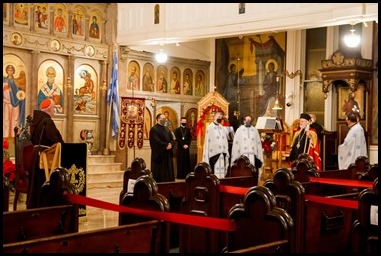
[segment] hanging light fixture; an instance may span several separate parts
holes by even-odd
[[[167,54],[162,50],[164,49],[160,49],[159,52],[160,53],[156,53],[155,58],[158,63],[164,63],[166,62],[168,58]]]
[[[345,35],[343,40],[347,47],[351,48],[355,48],[356,47],[360,44],[361,40],[360,35],[356,34],[355,33],[354,25],[356,24],[351,24],[352,28],[350,29],[348,34]]]
[[[282,104],[281,106],[278,96],[278,92],[276,95],[275,103],[274,101],[274,106],[271,108],[274,110],[281,110],[283,109]]]
[[[283,108],[281,104],[280,105],[279,96],[279,75],[276,76],[277,87],[276,96],[274,104],[275,105],[271,108],[274,110],[282,110]]]

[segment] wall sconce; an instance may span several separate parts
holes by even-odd
[[[159,63],[164,63],[166,62],[168,58],[167,54],[162,50],[164,49],[160,49],[159,52],[160,53],[156,53],[155,58],[155,60]]]
[[[123,62],[125,62],[127,60],[128,54],[130,50],[131,49],[127,46],[121,46],[120,49],[120,56],[122,57],[120,57]]]
[[[285,76],[291,78],[289,79],[293,79],[298,75],[299,75],[300,81],[300,85],[302,84],[303,80],[303,74],[301,70],[298,70],[294,72],[289,73],[289,71],[285,70],[282,72],[282,76]]]
[[[286,105],[287,107],[291,107],[293,103],[293,101],[294,95],[292,94],[290,94],[286,96]]]
[[[353,33],[355,32],[354,25],[356,24],[351,24],[352,28],[349,30],[350,32],[344,36],[344,43],[345,43],[347,47],[351,48],[355,48],[356,47],[360,44],[361,40],[360,35]]]

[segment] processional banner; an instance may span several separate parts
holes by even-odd
[[[121,97],[122,101],[121,102],[121,126],[119,136],[118,144],[120,149],[124,149],[126,142],[126,135],[127,137],[127,144],[130,149],[135,145],[135,137],[137,144],[136,142],[138,148],[142,148],[143,144],[144,120],[145,98],[125,97]]]

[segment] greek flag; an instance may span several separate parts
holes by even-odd
[[[111,79],[107,95],[107,102],[110,106],[111,112],[112,134],[112,138],[117,138],[119,127],[120,120],[119,111],[119,99],[118,78],[118,71],[117,54],[115,51],[113,57],[113,62]]]

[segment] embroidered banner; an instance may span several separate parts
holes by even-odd
[[[124,149],[126,142],[126,136],[128,136],[127,140],[127,144],[130,149],[135,145],[135,138],[137,138],[137,145],[140,149],[143,145],[143,138],[144,120],[145,98],[125,97],[121,97],[121,131],[119,135],[118,144],[120,149]]]

